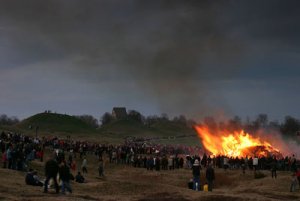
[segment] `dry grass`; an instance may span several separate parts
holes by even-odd
[[[197,200],[206,201],[233,201],[241,200],[245,201],[266,200],[274,201],[277,200],[300,200],[300,190],[293,193],[289,192],[290,182],[291,177],[289,172],[278,172],[278,179],[272,179],[269,172],[263,172],[268,176],[261,179],[254,179],[254,173],[249,171],[244,176],[241,171],[223,170],[216,170],[216,177],[215,188],[213,192],[197,192],[187,189],[187,183],[191,176],[191,171],[184,169],[172,171],[148,171],[142,168],[135,168],[124,165],[106,164],[105,169],[106,178],[99,178],[97,175],[97,164],[95,156],[88,156],[88,170],[90,172],[86,175],[87,183],[83,184],[72,182],[74,193],[66,195],[56,195],[51,188],[48,194],[44,194],[42,187],[34,187],[25,185],[24,179],[25,173],[6,169],[0,169],[0,200],[37,200],[49,201],[56,200],[68,200],[83,201],[90,200],[102,200],[111,201],[115,200],[158,201],[168,201],[166,200],[181,201]],[[43,163],[36,161],[30,164],[34,168],[38,170],[40,176],[44,177],[43,168]],[[202,181],[204,181],[204,172],[202,169]]]

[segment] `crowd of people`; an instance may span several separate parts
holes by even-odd
[[[198,147],[192,147],[177,145],[166,145],[146,143],[141,140],[125,140],[123,144],[116,145],[101,143],[97,143],[85,141],[73,140],[69,137],[66,139],[60,139],[57,137],[49,137],[35,138],[16,133],[8,132],[2,132],[0,136],[0,145],[2,153],[2,158],[3,168],[7,168],[22,171],[27,171],[25,182],[29,185],[40,186],[44,186],[44,193],[48,192],[49,181],[53,180],[55,191],[58,193],[60,189],[57,179],[59,173],[62,194],[66,192],[72,193],[72,188],[70,184],[70,180],[74,180],[79,183],[85,183],[84,174],[88,173],[88,166],[87,155],[94,155],[98,163],[98,173],[100,177],[104,177],[104,164],[103,155],[107,156],[109,163],[120,164],[124,164],[138,168],[144,168],[150,171],[161,171],[180,169],[182,168],[191,169],[193,178],[189,185],[191,189],[212,191],[213,182],[215,179],[214,168],[222,168],[226,170],[237,169],[241,169],[244,174],[246,170],[270,170],[272,173],[272,177],[277,178],[277,170],[287,171],[291,171],[300,187],[300,172],[297,166],[297,161],[295,155],[288,157],[277,158],[272,156],[266,157],[253,157],[237,158],[222,156],[211,156],[206,154]],[[48,149],[54,154],[45,164],[45,180],[43,181],[37,176],[37,172],[33,169],[28,170],[30,161],[35,160],[44,161],[44,149]],[[200,169],[205,169],[206,181],[200,181]],[[77,166],[75,158],[82,161],[81,166]],[[292,192],[295,188],[296,182],[291,187]],[[74,178],[72,172],[78,172]],[[199,188],[202,184],[203,188]]]
[[[2,157],[3,168],[5,168],[22,171],[26,170],[28,168],[28,164],[30,161],[38,158],[39,160],[43,161],[44,153],[44,144],[42,144],[38,138],[33,138],[16,133],[7,132],[2,132],[0,136],[0,145],[1,149]]]

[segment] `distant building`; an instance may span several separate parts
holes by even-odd
[[[123,119],[127,118],[127,112],[125,107],[114,107],[112,111],[112,114],[113,118],[118,119]]]

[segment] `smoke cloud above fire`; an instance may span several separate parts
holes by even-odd
[[[299,60],[299,28],[295,25],[300,17],[296,9],[297,1],[292,1],[288,4],[284,4],[280,1],[253,1],[244,3],[232,1],[148,1],[122,1],[118,0],[96,1],[67,0],[51,1],[11,1],[0,0],[0,69],[2,76],[0,76],[1,89],[7,98],[0,103],[8,105],[8,110],[24,108],[21,102],[11,101],[25,96],[34,99],[23,113],[44,109],[51,109],[79,113],[93,113],[96,109],[98,114],[110,110],[112,106],[124,105],[147,114],[156,113],[166,113],[170,115],[184,114],[193,118],[197,118],[222,112],[226,114],[242,114],[251,115],[255,112],[268,113],[277,117],[295,111],[289,108],[282,109],[276,113],[273,109],[286,104],[291,106],[300,100],[300,96],[296,95],[293,100],[274,100],[283,95],[292,96],[286,91],[299,90],[293,83],[299,81],[299,70],[295,67]],[[270,98],[259,101],[252,96]],[[269,99],[273,100],[273,105],[268,104]],[[69,105],[70,100],[74,105]],[[48,103],[43,105],[43,101]]]
[[[282,134],[275,130],[266,130],[260,129],[256,134],[256,136],[258,136],[267,141],[270,142],[271,145],[279,150],[283,155],[284,156],[290,156],[294,155],[298,158],[300,157],[299,152],[300,154],[300,148],[296,140],[293,138],[284,137]]]

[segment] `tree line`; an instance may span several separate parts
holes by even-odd
[[[16,117],[10,117],[5,114],[1,114],[3,115],[0,115],[0,125],[8,125],[6,126],[14,125],[20,122],[20,120]]]
[[[187,118],[183,115],[176,116],[170,119],[167,114],[156,115],[150,116],[144,116],[139,112],[135,110],[129,110],[127,118],[128,119],[135,121],[150,127],[157,123],[165,123],[167,122],[188,127],[192,127],[197,124],[203,124],[207,126],[211,129],[217,129],[224,130],[235,131],[243,129],[250,133],[254,133],[261,129],[274,130],[281,132],[284,135],[289,136],[300,135],[300,120],[294,117],[290,116],[286,116],[283,122],[275,121],[269,119],[267,114],[258,114],[255,119],[251,121],[248,117],[246,121],[242,121],[242,118],[238,116],[234,116],[234,117],[226,121],[216,121],[214,117],[206,117],[200,122],[196,122],[195,120]],[[106,125],[111,123],[115,121],[111,113],[105,112],[100,119],[101,125]]]
[[[170,119],[167,114],[164,113],[159,116],[160,115],[155,115],[145,116],[143,115],[139,112],[135,110],[129,110],[126,118],[127,120],[131,120],[142,124],[149,127],[157,123],[163,123],[170,122],[185,126],[191,127],[197,123],[195,121],[191,119],[187,119],[184,115],[175,116],[174,118]],[[111,113],[105,112],[100,119],[101,125],[107,125],[117,120],[112,116],[112,114]]]
[[[280,131],[284,135],[288,136],[299,135],[300,137],[300,120],[294,117],[290,116],[286,116],[283,122],[269,120],[268,115],[266,114],[258,114],[255,119],[251,121],[248,117],[246,121],[242,121],[242,118],[238,116],[234,116],[234,117],[224,122],[220,121],[216,121],[214,117],[205,117],[201,122],[197,122],[193,119],[189,119],[183,115],[176,116],[171,118],[166,114],[146,116],[135,110],[129,110],[126,119],[137,122],[143,125],[150,127],[158,123],[174,123],[174,124],[191,128],[196,124],[202,124],[206,125],[211,129],[225,129],[230,131],[234,131],[243,129],[248,132],[253,133],[261,129],[268,129]],[[116,120],[111,113],[107,112],[101,116],[99,120],[91,115],[84,115],[74,116],[94,128],[98,128],[112,123]],[[16,117],[10,117],[3,113],[0,117],[0,125],[6,125],[10,126],[18,123],[21,121]]]

